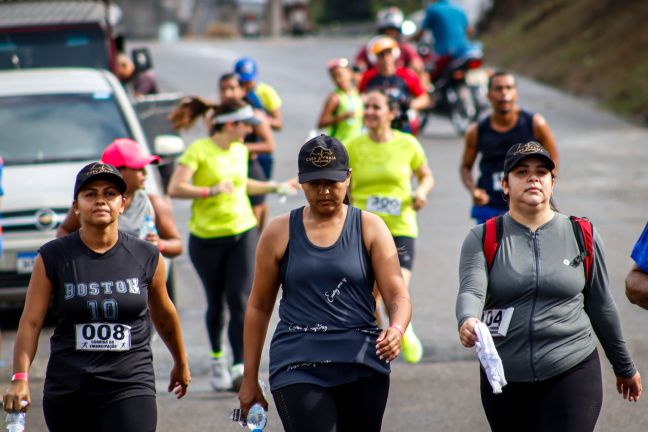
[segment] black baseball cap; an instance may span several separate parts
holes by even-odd
[[[309,140],[301,147],[298,158],[298,179],[299,183],[304,183],[316,180],[329,180],[340,182],[345,180],[349,171],[349,158],[345,147],[340,141],[335,138],[323,134]]]
[[[542,160],[551,171],[555,168],[555,164],[547,150],[539,143],[534,141],[531,141],[526,143],[518,143],[509,149],[506,154],[504,164],[504,173],[507,174],[522,160],[526,158],[534,157]]]
[[[111,165],[98,162],[93,162],[83,167],[76,176],[76,180],[74,188],[74,199],[76,200],[81,189],[90,182],[100,180],[108,181],[115,184],[122,195],[126,192],[127,188],[126,182],[124,180],[118,169]]]

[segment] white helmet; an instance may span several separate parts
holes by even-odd
[[[396,7],[390,7],[379,10],[377,14],[377,27],[379,31],[392,28],[400,31],[404,20],[404,16],[402,11]]]

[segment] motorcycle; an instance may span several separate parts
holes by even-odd
[[[435,57],[429,45],[420,45],[418,49],[419,53],[426,63],[426,68],[430,76],[431,85],[430,96],[434,102],[432,106],[426,110],[421,111],[421,131],[426,125],[431,114],[448,116],[454,128],[459,135],[464,135],[469,125],[479,119],[489,108],[487,97],[488,73],[483,66],[483,51],[480,43],[475,43],[460,56],[454,58],[447,56]]]

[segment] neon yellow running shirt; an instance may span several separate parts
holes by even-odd
[[[267,84],[263,83],[258,83],[254,90],[259,98],[263,108],[269,112],[272,112],[282,107],[282,100],[276,91],[273,87]]]
[[[194,199],[192,203],[192,210],[188,228],[192,234],[201,238],[208,238],[225,237],[240,234],[256,226],[256,220],[247,196],[248,152],[247,148],[241,142],[233,142],[227,150],[218,146],[209,138],[203,138],[193,142],[181,157],[179,163],[191,169],[194,173],[192,177],[192,185],[210,187],[226,180],[232,181],[234,188],[233,193],[222,193],[211,197]]]
[[[334,113],[336,116],[344,113],[353,111],[355,113],[354,117],[339,122],[327,128],[328,135],[336,138],[343,143],[361,134],[362,126],[362,119],[364,104],[357,91],[353,88],[348,94],[339,88],[334,91],[338,97],[339,103]]]
[[[351,197],[353,205],[363,210],[371,211],[381,217],[385,222],[393,236],[418,237],[418,228],[415,211],[412,206],[412,189],[411,178],[414,172],[426,163],[426,157],[423,149],[419,142],[413,135],[394,130],[392,140],[382,143],[377,143],[370,139],[368,135],[364,134],[349,141],[346,145],[352,170],[351,181]]]

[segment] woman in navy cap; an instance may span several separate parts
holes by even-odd
[[[245,374],[239,397],[244,415],[255,401],[267,405],[258,383],[259,364],[266,332],[280,285],[283,291],[279,311],[280,320],[275,331],[270,348],[270,387],[285,430],[311,432],[336,430],[341,431],[380,431],[389,388],[390,362],[400,354],[402,335],[411,318],[410,299],[400,269],[395,244],[384,222],[377,216],[350,206],[346,197],[351,174],[346,149],[337,139],[322,135],[305,143],[298,154],[299,178],[309,204],[273,220],[262,234],[257,250],[255,278],[246,313],[244,338]],[[378,328],[375,318],[375,302],[371,292],[376,280],[389,311],[390,323],[386,329]]]
[[[617,389],[628,401],[638,401],[642,391],[641,379],[629,353],[622,332],[619,314],[608,284],[604,246],[597,232],[587,220],[571,218],[556,211],[552,203],[555,164],[547,150],[534,141],[514,145],[508,150],[504,163],[504,175],[501,182],[502,190],[509,203],[509,212],[471,229],[462,246],[460,262],[460,286],[456,310],[461,344],[471,348],[477,341],[475,326],[481,320],[488,326],[501,359],[507,384],[499,395],[492,393],[485,371],[481,369],[481,391],[482,403],[491,429],[496,432],[519,430],[538,432],[590,432],[594,430],[602,405],[602,377],[595,333],[614,370]]]
[[[78,173],[74,189],[73,209],[81,221],[81,228],[72,234],[49,242],[40,249],[30,281],[15,344],[12,382],[4,397],[5,411],[26,410],[30,401],[29,370],[36,352],[40,332],[50,301],[56,323],[45,381],[43,409],[49,431],[91,430],[96,431],[154,431],[157,421],[155,381],[150,343],[151,321],[172,355],[174,364],[170,376],[168,391],[174,391],[178,398],[183,397],[191,380],[177,313],[167,294],[165,283],[165,267],[157,246],[118,231],[119,216],[124,210],[124,196],[127,186],[119,171],[111,165],[96,162],[86,166]]]

